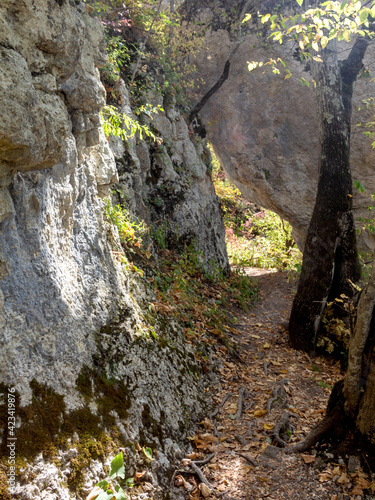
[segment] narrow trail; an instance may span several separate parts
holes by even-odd
[[[319,357],[312,360],[306,355],[291,349],[288,344],[287,323],[296,284],[286,273],[248,268],[247,273],[257,278],[262,299],[247,313],[232,311],[238,320],[235,328],[230,329],[231,341],[237,343],[239,356],[231,356],[223,347],[215,362],[219,365],[220,383],[215,390],[214,399],[216,406],[213,411],[200,425],[197,434],[193,437],[194,451],[183,463],[188,471],[188,460],[199,461],[215,453],[214,457],[206,464],[199,466],[207,481],[216,489],[214,493],[207,484],[193,490],[189,482],[202,483],[198,475],[176,474],[175,484],[187,490],[187,498],[221,498],[225,500],[278,499],[305,499],[309,498],[334,500],[361,498],[359,484],[361,472],[348,476],[343,459],[328,452],[317,457],[314,449],[304,454],[284,455],[279,439],[292,443],[301,440],[323,416],[332,385],[343,376],[339,364]],[[290,428],[281,428],[275,439],[275,432],[284,420]]]

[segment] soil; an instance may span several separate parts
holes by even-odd
[[[325,442],[318,443],[315,448],[301,454],[284,454],[283,440],[288,445],[300,441],[323,417],[333,384],[343,376],[339,362],[322,357],[311,358],[305,354],[291,349],[288,343],[288,319],[296,286],[296,278],[287,273],[248,268],[247,272],[258,280],[261,299],[247,314],[234,309],[233,315],[237,317],[236,328],[228,328],[227,334],[233,344],[237,344],[236,355],[230,354],[224,346],[220,349],[213,361],[218,367],[220,381],[213,394],[216,406],[200,425],[196,435],[192,437],[194,451],[183,460],[180,469],[175,473],[176,499],[184,492],[187,499],[220,498],[225,500],[278,499],[322,499],[337,500],[365,498],[375,498],[375,477],[368,468],[361,466],[358,457],[347,452],[343,443],[341,455],[333,451]],[[205,465],[198,465],[204,476],[192,472],[188,462],[203,460],[213,454],[213,458]],[[274,432],[283,414],[289,425],[275,439]],[[239,416],[239,396],[244,392],[243,411]],[[363,452],[362,465],[368,457]],[[204,477],[214,489],[204,483]]]

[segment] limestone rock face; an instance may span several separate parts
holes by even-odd
[[[125,143],[111,138],[111,146],[114,153],[119,174],[119,181],[114,187],[121,195],[117,201],[125,200],[131,211],[146,221],[151,226],[159,230],[167,246],[176,246],[181,249],[194,245],[201,254],[202,263],[208,272],[214,274],[220,271],[227,272],[229,267],[225,239],[225,231],[220,211],[219,203],[209,174],[210,154],[204,143],[189,130],[184,118],[177,110],[172,100],[159,98],[154,104],[160,105],[164,111],[156,114],[150,122],[155,133],[163,140],[150,149],[144,141],[132,139]],[[119,112],[131,115],[131,111],[128,94],[124,84],[120,81],[117,89],[122,103]]]
[[[41,439],[54,438],[69,415],[84,412],[105,432],[109,431],[100,413],[115,401],[117,405],[107,411],[106,418],[117,428],[123,442],[148,444],[160,450],[159,459],[152,471],[156,478],[159,469],[165,471],[180,453],[176,441],[183,439],[206,405],[200,370],[177,325],[155,325],[156,339],[149,333],[148,306],[155,299],[145,280],[121,266],[113,249],[121,247],[115,228],[105,219],[103,198],[109,196],[114,185],[129,194],[131,212],[152,223],[157,215],[148,201],[159,192],[163,218],[171,229],[169,235],[191,241],[198,237],[203,263],[209,265],[212,261],[222,270],[228,267],[219,204],[205,165],[203,147],[191,141],[187,127],[172,105],[155,122],[163,141],[159,155],[143,140],[125,145],[114,142],[112,152],[101,128],[100,108],[104,105],[105,90],[100,82],[98,67],[105,63],[105,40],[100,23],[86,14],[85,5],[72,0],[2,0],[0,7],[0,378],[1,387],[14,387],[20,397],[17,430],[24,445],[37,432],[41,432]],[[61,474],[42,457],[34,463],[30,482],[26,474],[15,490],[16,498],[72,498],[66,486],[71,470],[68,465]],[[40,419],[44,413],[34,409],[35,397],[55,417],[47,424]],[[128,450],[127,463],[134,470],[139,457],[134,449]],[[86,495],[100,474],[88,472],[85,485]],[[112,388],[105,404],[99,400],[108,387]],[[56,429],[49,437],[50,424]],[[71,422],[74,430],[78,417]],[[126,402],[126,414],[121,412]],[[54,400],[59,406],[52,409]],[[4,432],[5,420],[0,425]]]
[[[117,179],[115,164],[103,135],[100,142],[100,109],[104,103],[104,90],[99,79],[97,66],[105,61],[105,50],[100,23],[88,17],[83,8],[78,9],[67,1],[44,0],[15,2],[7,0],[0,5],[0,106],[2,119],[0,125],[0,264],[1,378],[5,382],[25,387],[25,381],[41,378],[64,391],[75,382],[77,368],[84,362],[88,362],[94,349],[94,341],[90,334],[113,315],[113,304],[121,290],[121,284],[106,237],[107,232],[102,217],[102,202],[97,192]]]
[[[200,115],[210,140],[225,169],[246,198],[278,213],[292,224],[297,242],[302,248],[314,204],[318,177],[319,140],[313,84],[309,87],[301,85],[301,78],[311,81],[311,77],[302,64],[293,57],[294,47],[271,44],[265,27],[260,22],[247,24],[240,36],[221,22],[230,16],[230,7],[239,14],[244,6],[253,13],[253,19],[257,18],[259,3],[252,9],[255,2],[219,2],[190,0],[185,2],[186,11],[205,27],[206,33],[203,48],[196,60],[199,95],[193,102],[193,106],[219,81],[228,60],[230,65],[228,78],[202,108]],[[371,120],[372,111],[363,111],[363,99],[374,94],[374,83],[368,78],[361,78],[354,84],[352,142],[351,161],[354,179],[360,179],[369,194],[375,191],[374,171],[375,153],[371,146],[371,141],[363,135],[365,129],[355,125]],[[286,80],[282,65],[280,75],[274,75],[268,66],[248,72],[248,61],[266,62],[271,58],[282,58],[294,76]],[[354,191],[354,219],[366,214],[370,199]],[[265,12],[271,12],[274,2],[269,1],[261,5]],[[341,47],[343,59],[348,53],[348,45]],[[370,46],[366,58],[367,62],[372,60],[372,50]],[[362,237],[362,247],[374,245]],[[199,84],[203,79],[204,85]]]

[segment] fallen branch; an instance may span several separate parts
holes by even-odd
[[[238,452],[237,453],[238,455],[244,458],[250,463],[254,466],[256,466],[257,465],[255,461],[256,460],[251,457],[245,454]]]
[[[211,453],[206,459],[198,461],[194,461],[190,462],[193,463],[198,466],[206,465],[208,463],[216,456],[216,453]]]
[[[200,468],[193,462],[192,463],[191,461],[190,466],[196,474],[200,480],[202,482],[207,486],[213,491],[216,492],[215,488],[211,485],[204,475]]]
[[[240,389],[239,394],[238,408],[235,416],[235,420],[240,420],[242,417],[244,401],[247,395],[247,390],[245,386]]]

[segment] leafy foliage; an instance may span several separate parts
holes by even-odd
[[[296,270],[300,270],[301,262],[301,254],[296,247],[291,234],[292,230],[291,226],[275,213],[260,209],[255,205],[243,199],[239,190],[229,181],[211,147],[212,163],[212,176],[216,193],[221,201],[224,222],[226,229],[226,237],[228,253],[231,263],[237,266],[242,266]]]
[[[132,252],[136,249],[140,249],[142,246],[142,238],[146,233],[147,229],[144,223],[139,220],[131,220],[133,219],[128,211],[119,205],[115,207],[111,204],[110,200],[107,200],[105,206],[105,214],[113,224],[117,227],[120,239],[126,249]]]
[[[228,178],[218,160],[211,145],[208,146],[211,153],[212,169],[212,177],[215,187],[215,191],[221,202],[222,214],[225,227],[231,229],[238,236],[243,236],[247,229],[245,226],[246,221],[256,212],[257,208],[254,204],[244,199],[240,192]]]
[[[295,42],[301,60],[314,60],[321,63],[321,51],[326,48],[330,41],[334,40],[350,42],[353,35],[373,37],[373,33],[370,28],[369,20],[375,16],[375,6],[368,7],[369,3],[358,0],[346,0],[342,2],[329,0],[314,8],[308,8],[297,13],[293,16],[284,16],[280,14],[258,14],[262,24],[269,23],[271,31],[270,38],[281,44],[287,41]],[[278,58],[265,62],[253,61],[249,63],[249,71],[270,64],[274,73],[281,74],[277,64],[281,63],[286,72],[285,79],[290,78],[292,75],[282,59]],[[306,79],[302,78],[303,85],[310,85]],[[304,0],[296,0],[300,7]],[[247,16],[246,20],[251,19]]]
[[[88,496],[86,500],[126,500],[128,498],[123,490],[120,485],[114,485],[113,480],[118,478],[125,479],[125,470],[123,456],[122,451],[111,461],[109,476],[108,480],[103,480],[98,483]]]
[[[101,114],[103,121],[103,126],[104,132],[107,137],[111,136],[120,137],[125,141],[133,137],[137,134],[142,141],[144,136],[149,137],[155,142],[161,144],[162,140],[153,133],[147,125],[142,125],[139,121],[124,113],[119,113],[115,107],[110,105],[107,105],[102,109]]]
[[[188,341],[194,339],[207,343],[215,343],[218,339],[230,349],[225,328],[234,321],[233,312],[225,309],[230,305],[236,305],[245,311],[258,297],[258,289],[255,281],[239,269],[227,277],[217,270],[210,272],[206,271],[203,264],[204,260],[202,253],[197,249],[195,242],[185,246],[180,253],[166,248],[165,242],[167,226],[163,224],[149,228],[141,221],[132,219],[129,213],[120,206],[114,207],[108,201],[105,208],[105,213],[118,230],[123,250],[138,264],[130,263],[117,249],[113,252],[126,267],[136,271],[153,286],[156,299],[149,307],[150,313],[156,313],[183,324]],[[156,340],[157,334],[150,332]]]

